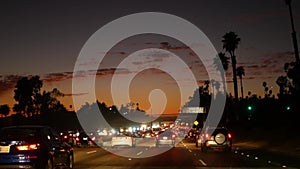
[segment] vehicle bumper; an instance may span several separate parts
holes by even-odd
[[[112,147],[117,146],[127,146],[132,147],[133,143],[132,145],[132,142],[131,142],[117,141],[116,142],[112,142],[111,145]]]
[[[215,149],[220,148],[230,148],[232,145],[230,141],[227,141],[222,144],[218,144],[214,141],[206,141],[205,144],[206,147],[211,148],[217,148]]]
[[[4,165],[0,164],[0,169],[34,169],[33,165],[27,164],[10,164],[12,165],[6,164]]]
[[[13,155],[0,155],[0,168],[10,168],[8,169],[15,168],[34,168],[34,164],[39,161],[38,160],[37,155],[27,154],[17,154]]]
[[[157,144],[162,145],[174,145],[175,144],[175,140],[159,140],[158,139]]]

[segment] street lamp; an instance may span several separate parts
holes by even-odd
[[[300,64],[299,53],[297,41],[296,33],[294,23],[292,11],[291,4],[291,0],[285,0],[286,6],[287,4],[289,8],[289,12],[291,21],[292,31],[292,36],[294,49],[296,61],[296,63]]]

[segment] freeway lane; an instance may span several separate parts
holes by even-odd
[[[182,169],[209,168],[213,168],[217,167],[228,168],[257,168],[255,169],[264,168],[282,168],[284,167],[289,168],[276,163],[267,163],[266,161],[259,159],[247,157],[247,155],[242,155],[235,150],[232,152],[227,152],[213,151],[203,154],[199,149],[195,147],[193,143],[184,142],[180,142],[177,146],[164,153],[156,156],[146,158],[134,158],[124,157],[118,156],[101,148],[79,148],[75,150],[75,168],[84,169],[121,169],[125,168],[140,169],[144,168],[159,169],[167,169],[171,168],[174,169],[178,168]],[[135,156],[141,156],[145,153],[155,153],[162,149],[168,149],[168,147],[163,146],[158,148],[154,147],[146,147],[126,148],[119,148],[110,151],[120,151],[124,154],[129,153],[135,153]]]

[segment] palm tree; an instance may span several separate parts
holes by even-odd
[[[238,66],[240,67],[237,67],[237,75],[240,79],[241,90],[242,98],[243,100],[244,97],[243,90],[243,86],[242,79],[244,75],[245,77],[245,71],[243,67],[242,66]]]
[[[294,49],[296,61],[297,64],[300,64],[299,53],[298,45],[297,41],[297,37],[295,29],[294,21],[293,16],[291,4],[291,0],[285,0],[287,7],[288,5],[290,17],[292,30],[292,37]]]
[[[217,70],[220,71],[222,79],[224,94],[226,94],[225,77],[225,71],[229,70],[228,69],[229,63],[229,57],[226,56],[225,53],[220,52],[214,60],[214,64]],[[219,64],[218,60],[220,60],[222,65]]]
[[[235,51],[237,48],[240,41],[240,39],[236,33],[231,31],[231,32],[226,33],[223,37],[223,41],[222,39],[223,45],[223,49],[225,49],[229,53],[231,57],[232,69],[233,73],[234,91],[235,99],[238,100],[238,96],[237,79],[236,64],[236,60]]]

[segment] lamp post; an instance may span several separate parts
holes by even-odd
[[[286,5],[288,5],[291,22],[292,30],[292,36],[294,49],[296,61],[297,65],[298,64],[300,63],[299,54],[298,46],[297,41],[296,33],[294,23],[292,11],[291,4],[291,0],[285,0]]]

